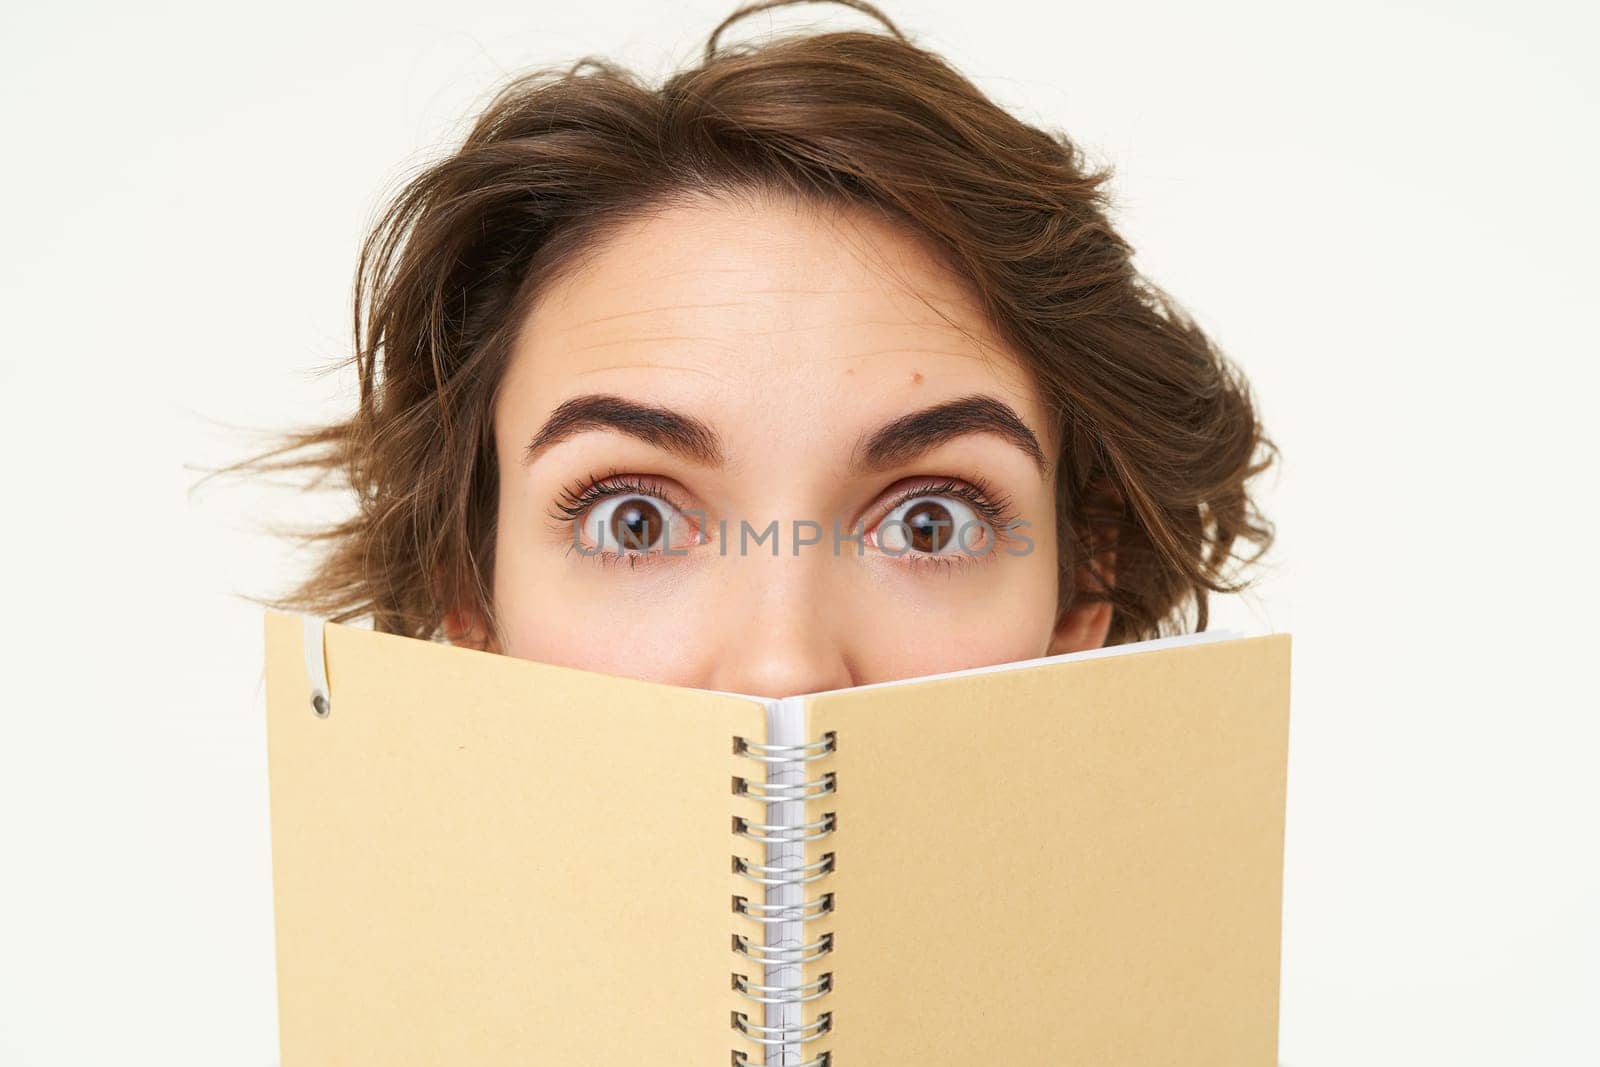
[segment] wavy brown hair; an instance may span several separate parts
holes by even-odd
[[[677,200],[695,196],[782,193],[816,203],[862,207],[909,227],[968,280],[986,316],[1027,367],[1056,424],[1062,610],[1081,597],[1112,601],[1111,644],[1182,630],[1192,606],[1197,630],[1206,628],[1208,594],[1242,590],[1233,564],[1256,562],[1274,538],[1247,485],[1278,453],[1262,429],[1246,381],[1166,294],[1135,272],[1130,248],[1108,221],[1107,169],[1093,169],[1066,135],[1020,122],[867,2],[840,0],[877,18],[888,31],[796,34],[719,50],[721,31],[746,14],[796,1],[772,0],[735,10],[708,38],[703,60],[653,86],[602,58],[516,76],[493,96],[458,149],[411,178],[388,204],[363,244],[355,279],[353,354],[360,394],[349,418],[277,434],[274,448],[219,471],[298,471],[354,491],[355,514],[331,525],[290,533],[322,551],[316,567],[290,592],[256,603],[343,620],[368,617],[378,630],[437,640],[446,611],[467,608],[498,636],[492,597],[497,494],[492,415],[514,333],[538,293],[613,228]],[[1115,549],[1110,580],[1099,564]]]

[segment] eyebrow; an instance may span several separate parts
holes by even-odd
[[[880,469],[904,463],[953,439],[974,433],[992,433],[1004,438],[1027,454],[1042,472],[1048,470],[1048,464],[1037,438],[1011,407],[994,397],[980,394],[962,397],[902,416],[879,429],[857,447],[852,469],[859,471]]]
[[[525,447],[521,463],[528,465],[545,449],[584,432],[602,430],[619,432],[706,466],[722,466],[725,461],[718,433],[702,420],[668,408],[644,404],[609,394],[588,394],[569,399],[558,406]],[[991,396],[972,394],[904,415],[879,428],[856,447],[851,465],[853,473],[900,465],[953,439],[976,433],[995,433],[1025,452],[1043,472],[1048,465],[1038,439],[1010,406]]]
[[[589,394],[570,399],[559,405],[530,441],[523,453],[522,463],[527,466],[544,449],[586,431],[605,430],[620,432],[703,465],[720,466],[724,461],[720,440],[714,429],[699,419],[667,408],[639,403],[615,395]]]

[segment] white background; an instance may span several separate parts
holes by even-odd
[[[1600,1063],[1600,858],[1593,503],[1596,251],[1594,18],[1582,3],[1044,3],[886,2],[889,14],[1025,118],[1062,128],[1117,171],[1118,220],[1144,271],[1186,305],[1252,379],[1286,462],[1263,496],[1281,539],[1257,593],[1222,605],[1217,625],[1295,633],[1280,1060],[1291,1067]],[[306,519],[313,504],[229,482],[192,488],[201,469],[244,455],[254,442],[228,427],[287,425],[344,410],[354,382],[315,372],[346,354],[351,273],[369,215],[405,170],[445,152],[498,81],[518,69],[599,52],[659,74],[693,59],[732,0],[310,4],[9,5],[0,18],[4,339],[0,346],[7,584],[0,733],[0,1065],[270,1066],[277,1054],[259,609],[237,595],[282,589],[297,560],[252,525]],[[867,26],[863,17],[821,6],[750,20],[733,37],[814,21]]]

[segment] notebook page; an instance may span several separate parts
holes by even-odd
[[[809,736],[835,730],[838,825],[827,846],[837,855],[833,951],[825,965],[838,979],[823,1008],[833,1013],[826,1047],[838,1063],[1078,1063],[1109,1067],[1270,1067],[1275,1064],[1290,637],[1279,635],[1201,642],[807,698]]]
[[[732,736],[764,731],[763,705],[327,623],[323,639],[332,706],[326,719],[312,713],[300,616],[271,612],[265,618],[268,732],[282,1067],[418,1067],[441,1064],[728,1063],[730,1012],[746,1004],[731,990],[731,815],[756,809],[730,794],[730,777],[750,769],[732,755]]]
[[[1005,662],[849,687],[854,690],[903,685],[918,682],[1039,666],[1053,663],[1126,654],[1182,645],[1235,639],[1243,635],[1235,631],[1224,630],[1183,634],[1131,642],[1038,658]],[[695,691],[770,703],[783,698],[764,697],[714,689],[699,689]],[[802,694],[809,697],[847,691],[841,689]]]
[[[806,696],[822,696],[873,689],[1033,668],[1068,662],[1132,654],[1188,645],[1237,639],[1242,635],[1234,631],[1203,631],[1117,644],[1033,659],[1010,661],[908,678],[872,683],[843,689],[818,692]]]

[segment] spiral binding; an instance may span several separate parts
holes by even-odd
[[[813,821],[755,821],[738,815],[733,818],[733,833],[765,848],[765,864],[733,856],[733,871],[760,888],[750,896],[734,895],[733,911],[771,932],[781,924],[811,924],[830,917],[834,910],[834,893],[825,891],[810,899],[790,899],[834,872],[834,855],[830,851],[814,862],[805,863],[804,846],[829,836],[836,829],[836,813],[829,811]],[[764,1019],[758,1023],[745,1011],[732,1011],[731,1028],[765,1049],[764,1063],[777,1067],[790,1051],[827,1035],[831,1031],[832,1013],[822,1012],[810,1023],[791,1022],[783,1009],[820,1000],[833,990],[833,976],[830,971],[811,981],[766,984],[734,971],[732,987],[757,1006]],[[763,744],[735,737],[734,753],[766,766],[765,781],[734,777],[733,794],[770,805],[814,801],[837,793],[837,775],[831,771],[806,780],[807,765],[830,756],[837,750],[837,733],[827,732],[821,740],[794,745]],[[731,947],[737,955],[760,966],[762,978],[771,981],[771,968],[809,964],[825,958],[833,949],[833,933],[823,931],[807,943],[781,946],[756,942],[735,932]],[[783,1067],[829,1067],[832,1053],[825,1051],[808,1060]],[[756,1067],[741,1050],[732,1051],[732,1067]],[[803,779],[789,784],[778,780],[786,776]],[[777,1009],[776,1026],[769,1010]]]

